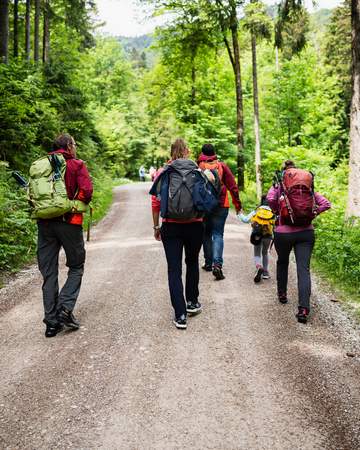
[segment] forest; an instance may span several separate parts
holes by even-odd
[[[339,7],[310,14],[300,0],[283,0],[269,7],[258,1],[220,0],[141,0],[157,14],[168,15],[168,21],[152,35],[137,38],[107,37],[99,33],[96,17],[96,1],[84,0],[0,0],[0,202],[0,270],[9,272],[18,269],[33,258],[35,247],[35,225],[29,218],[25,193],[19,189],[11,176],[12,170],[18,170],[26,176],[30,163],[50,148],[54,136],[61,131],[69,132],[77,140],[79,157],[86,161],[95,184],[95,220],[103,215],[111,202],[111,188],[127,179],[135,179],[140,165],[160,167],[167,159],[171,140],[178,136],[185,137],[195,158],[204,142],[212,142],[222,160],[230,166],[238,181],[245,210],[250,210],[272,184],[274,172],[286,158],[315,173],[315,188],[329,198],[333,206],[331,211],[316,220],[317,239],[314,263],[317,269],[354,298],[358,297],[360,284],[360,205],[358,179],[360,143],[355,130],[360,101],[359,84],[359,1],[346,0]]]

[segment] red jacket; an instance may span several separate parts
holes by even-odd
[[[238,211],[241,210],[241,202],[239,196],[239,192],[237,184],[233,175],[229,167],[224,163],[219,161],[219,164],[221,164],[223,170],[222,181],[222,190],[220,194],[219,202],[221,207],[230,207],[227,190],[228,192],[229,190],[231,195],[233,204]],[[217,160],[217,155],[207,156],[201,153],[198,159],[198,163],[201,168],[201,162],[211,162]]]
[[[80,200],[87,204],[91,201],[93,192],[93,187],[91,179],[85,164],[82,160],[75,159],[69,151],[62,149],[60,149],[49,153],[61,153],[64,157],[66,161],[65,183],[69,199],[75,199]],[[69,213],[64,216],[67,223],[81,225],[83,221],[83,214],[79,213],[71,214],[73,213]]]

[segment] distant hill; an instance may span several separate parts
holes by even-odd
[[[134,49],[139,52],[141,52],[149,48],[153,42],[153,38],[152,35],[145,34],[147,35],[145,35],[134,37],[130,37],[118,36],[117,38],[122,45],[124,49],[127,53],[131,53]]]
[[[329,23],[330,19],[331,16],[334,10],[332,9],[325,9],[325,8],[317,11],[312,14],[311,15],[312,19],[316,25],[317,25],[322,29]]]

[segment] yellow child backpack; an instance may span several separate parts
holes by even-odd
[[[256,210],[255,214],[251,219],[252,224],[257,224],[261,226],[261,228],[263,236],[268,235],[272,236],[275,222],[275,216],[270,207],[264,205],[260,205]]]

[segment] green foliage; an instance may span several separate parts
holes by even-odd
[[[255,37],[259,39],[264,38],[269,40],[271,38],[271,34],[273,27],[273,22],[269,16],[266,11],[266,6],[261,2],[258,1],[247,4],[245,8],[245,18],[243,22],[245,29],[249,30]]]
[[[2,206],[0,210],[0,271],[17,269],[23,264],[27,262],[33,257],[36,245],[35,232],[35,223],[30,219],[25,191],[19,189],[15,182],[10,179],[10,174],[6,169],[6,165],[0,163],[0,203]]]
[[[276,23],[275,32],[275,43],[278,48],[282,49],[283,55],[286,59],[290,59],[295,55],[300,53],[306,45],[306,36],[309,30],[309,13],[302,5],[303,1],[285,0],[280,4],[279,15]]]
[[[45,137],[52,136],[57,132],[59,125],[59,118],[56,111],[44,94],[44,81],[41,72],[34,69],[30,69],[22,63],[14,64],[8,65],[0,65],[0,149],[2,159],[9,162],[13,166],[22,169],[28,166],[32,158],[39,153],[39,146]]]

